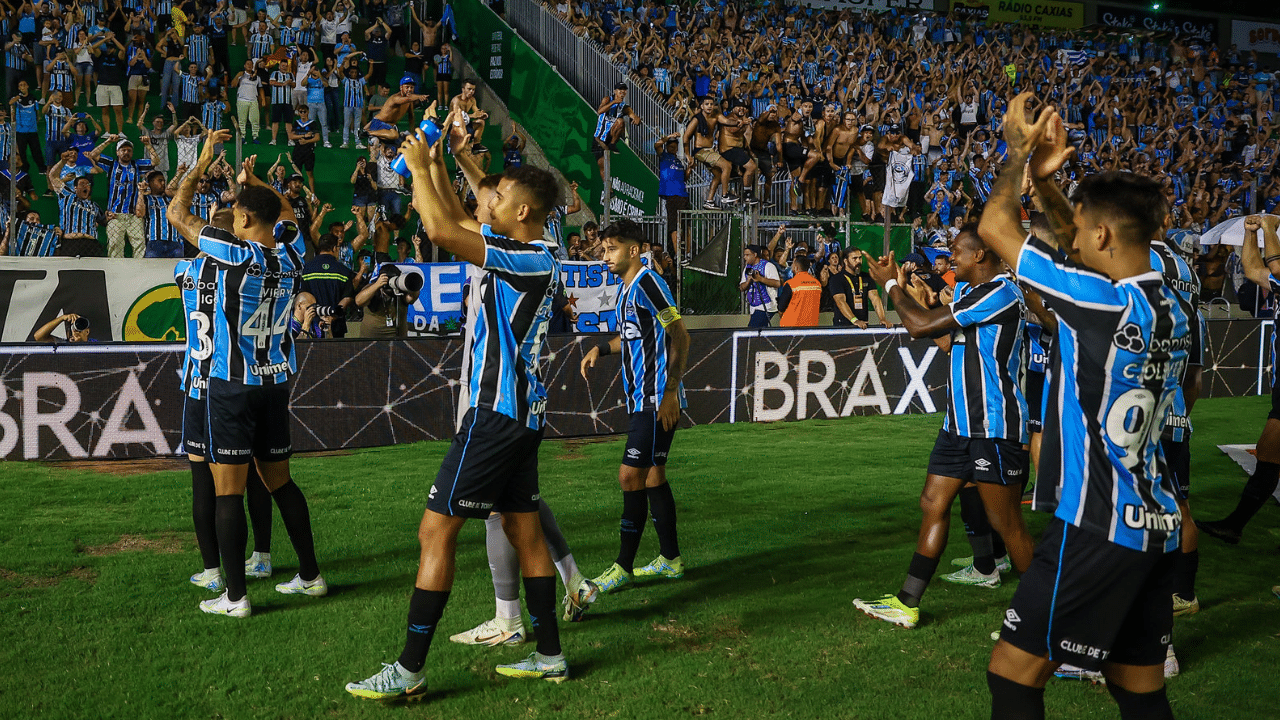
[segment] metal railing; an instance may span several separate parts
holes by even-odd
[[[615,85],[624,81],[629,89],[627,101],[641,121],[640,125],[626,123],[627,143],[648,167],[657,173],[658,161],[653,149],[654,143],[666,135],[681,131],[683,126],[666,107],[662,99],[648,93],[631,80],[628,67],[611,62],[603,47],[586,37],[577,34],[569,23],[536,0],[507,0],[505,19],[531,46],[547,60],[592,107],[597,107],[603,98],[611,96]]]

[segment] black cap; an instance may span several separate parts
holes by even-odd
[[[889,125],[887,132],[891,134],[902,134],[902,129],[901,125],[897,123],[894,123]]]
[[[306,181],[303,175],[299,173],[294,173],[287,178],[287,182],[291,182],[295,180],[300,181]]]
[[[625,82],[619,82],[614,86],[614,90],[626,90],[629,88]]]

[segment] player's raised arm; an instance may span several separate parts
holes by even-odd
[[[1020,192],[1026,165],[1044,132],[1053,113],[1052,109],[1045,109],[1035,124],[1027,123],[1026,106],[1033,94],[1024,91],[1013,100],[1004,116],[1003,126],[1008,150],[1008,159],[997,178],[985,207],[979,227],[980,234],[987,247],[993,250],[1011,267],[1016,269],[1019,255],[1025,239],[1020,216]]]
[[[463,227],[458,221],[457,213],[460,208],[457,198],[451,192],[442,197],[433,184],[432,172],[445,172],[443,157],[443,147],[444,133],[434,147],[428,143],[421,130],[416,130],[402,145],[401,150],[413,180],[413,199],[429,238],[434,243],[464,260],[477,266],[484,266],[486,251],[486,242],[481,234]]]
[[[231,134],[230,130],[220,130],[208,134],[195,168],[188,172],[179,185],[173,198],[168,205],[166,215],[170,224],[179,231],[186,240],[195,245],[205,222],[190,211],[198,179],[207,172],[215,157],[214,149],[217,144],[231,141]]]
[[[956,321],[949,307],[927,308],[919,304],[905,289],[906,280],[891,251],[887,256],[868,262],[868,272],[894,304],[903,325],[913,338],[934,338],[943,336],[960,327]]]

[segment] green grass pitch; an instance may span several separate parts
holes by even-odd
[[[39,464],[7,463],[0,495],[0,718],[678,718],[700,715],[725,718],[988,718],[985,669],[995,630],[1016,583],[990,590],[952,586],[935,579],[924,599],[922,627],[909,631],[866,618],[849,600],[898,590],[919,529],[917,499],[938,415],[695,428],[678,433],[669,470],[679,508],[685,579],[645,583],[598,601],[584,623],[561,627],[573,680],[560,686],[499,678],[492,667],[523,656],[531,647],[492,649],[455,646],[446,637],[494,615],[481,523],[468,523],[459,542],[457,583],[428,662],[429,701],[391,708],[347,696],[342,684],[367,677],[399,654],[417,554],[415,530],[446,444],[432,443],[295,459],[294,474],[309,498],[321,565],[332,591],[324,600],[278,595],[271,586],[297,571],[290,546],[277,516],[274,543],[275,578],[248,584],[255,614],[246,621],[203,615],[196,604],[209,595],[186,582],[200,564],[190,527],[190,475],[176,470],[128,476]],[[1200,578],[1201,613],[1176,621],[1175,642],[1184,672],[1168,684],[1178,718],[1280,718],[1280,603],[1269,590],[1280,582],[1280,513],[1271,505],[1263,510],[1238,548],[1204,537]],[[619,437],[599,442],[545,442],[542,451],[542,486],[586,574],[597,574],[612,562],[617,542]],[[1214,445],[1253,441],[1267,410],[1267,398],[1204,400],[1195,410],[1193,509],[1215,518],[1234,507],[1244,476]],[[1050,717],[1118,718],[1104,687],[1055,680],[1046,693]],[[944,562],[969,553],[957,512]],[[639,553],[641,563],[658,553],[651,527]],[[1047,518],[1032,514],[1029,523],[1037,534]]]

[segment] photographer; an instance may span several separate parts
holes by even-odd
[[[65,342],[89,342],[90,324],[89,319],[73,313],[68,313],[51,320],[33,333],[32,340],[36,342],[58,342],[61,338],[51,335],[60,326],[64,326]]]
[[[416,302],[422,286],[422,276],[415,273],[406,275],[398,267],[387,262],[378,266],[371,283],[355,295],[355,304],[364,310],[361,326],[361,338],[383,338],[406,337],[408,333],[407,312],[408,306]]]
[[[331,325],[331,333],[325,337],[344,338],[347,332],[346,313],[353,303],[355,272],[338,258],[341,239],[339,234],[346,229],[341,223],[336,223],[338,232],[331,231],[321,236],[317,242],[317,255],[303,267],[301,288],[304,294],[308,294],[317,305],[316,311],[319,317],[326,318]]]
[[[333,322],[334,318],[332,313],[322,314],[325,309],[318,305],[315,296],[305,291],[298,294],[290,322],[290,334],[295,338],[304,338],[321,339],[332,337]]]
[[[747,303],[749,307],[749,328],[768,327],[773,314],[777,312],[776,295],[781,282],[776,266],[762,255],[764,249],[757,245],[748,245],[743,250],[744,271],[738,288],[746,293]]]

